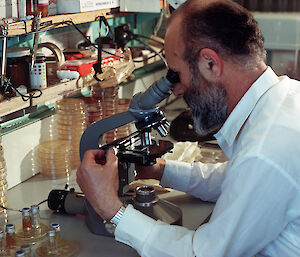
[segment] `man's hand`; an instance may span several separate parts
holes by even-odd
[[[100,150],[90,150],[86,152],[79,168],[77,172],[77,182],[89,202],[93,207],[96,212],[105,220],[109,220],[115,215],[122,205],[117,193],[119,185],[118,174],[118,160],[112,148],[106,151]]]
[[[162,178],[165,166],[165,160],[160,158],[156,159],[157,163],[155,165],[151,166],[140,166],[136,165],[136,169],[137,173],[136,179],[154,179],[161,180],[161,178]]]

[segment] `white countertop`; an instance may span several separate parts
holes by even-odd
[[[70,240],[78,244],[80,248],[79,257],[100,257],[98,256],[112,257],[116,256],[133,257],[138,256],[137,252],[129,246],[117,242],[112,238],[92,234],[88,229],[84,220],[84,216],[78,216],[66,215],[55,213],[47,207],[47,203],[44,203],[40,206],[42,222],[48,225],[52,223],[58,223],[61,227],[61,233],[62,239]],[[8,207],[15,209],[21,209],[38,203],[48,198],[49,192],[53,189],[63,189],[67,183],[70,188],[74,187],[76,192],[81,192],[76,183],[76,178],[74,173],[70,178],[66,178],[55,180],[48,180],[39,175],[36,176],[16,186],[8,191]],[[213,208],[213,204],[205,202],[181,192],[175,191],[160,195],[161,199],[167,200],[179,206],[183,213],[183,225],[190,229],[196,229],[205,219],[209,215]],[[3,227],[6,217],[9,223],[20,224],[22,219],[21,214],[17,212],[9,211],[7,216],[2,215],[1,224]]]

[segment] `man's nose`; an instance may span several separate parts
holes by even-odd
[[[184,90],[185,92],[184,88],[181,83],[177,83],[173,85],[173,89],[172,91],[175,96],[183,96],[184,94]]]

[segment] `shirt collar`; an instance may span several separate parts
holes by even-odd
[[[224,151],[228,158],[231,156],[230,152],[226,153],[232,145],[240,130],[252,111],[262,95],[270,88],[279,81],[278,77],[269,66],[264,73],[258,78],[248,90],[235,107],[219,131],[214,135],[216,138],[220,146]]]

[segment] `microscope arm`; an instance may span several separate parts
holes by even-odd
[[[99,149],[99,141],[101,136],[106,132],[110,130],[115,129],[119,127],[129,123],[137,119],[128,111],[126,112],[120,113],[104,119],[98,121],[90,125],[84,132],[81,138],[80,143],[80,159],[82,160],[85,151],[93,149]]]

